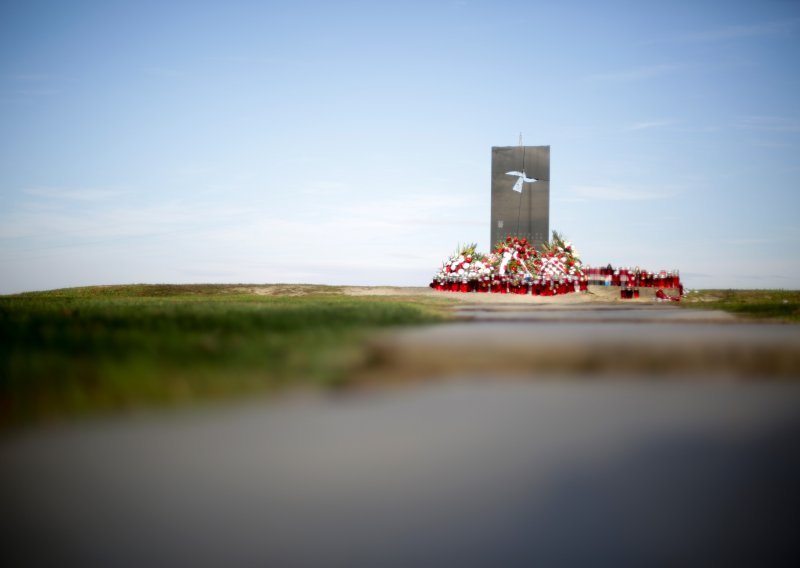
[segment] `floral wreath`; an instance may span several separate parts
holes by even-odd
[[[528,239],[510,235],[496,245],[488,256],[477,251],[477,244],[473,243],[457,247],[456,252],[444,261],[434,280],[441,282],[477,282],[483,286],[499,281],[515,284],[531,280],[559,281],[583,278],[584,274],[580,257],[571,242],[567,241],[557,232],[553,231],[552,240],[542,246],[542,250],[538,251]]]
[[[580,277],[584,276],[582,265],[579,255],[571,242],[566,240],[557,231],[553,231],[551,241],[545,244],[541,253],[534,263],[538,277],[546,279],[562,279],[566,277]]]
[[[509,235],[505,239],[496,244],[492,255],[493,264],[498,275],[502,278],[504,277],[516,280],[523,278],[532,278],[531,268],[538,256],[536,249],[526,238],[520,238]]]

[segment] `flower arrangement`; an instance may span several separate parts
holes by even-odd
[[[553,279],[561,279],[564,277],[583,277],[584,273],[579,255],[571,242],[566,240],[557,231],[553,231],[551,241],[543,246],[543,249],[536,261],[537,274],[541,277]]]
[[[493,256],[492,260],[495,264],[498,275],[507,279],[518,281],[527,277],[531,277],[530,267],[537,257],[537,252],[533,245],[528,242],[526,238],[520,238],[513,236],[507,236],[506,239],[496,244],[493,252]]]
[[[456,253],[443,262],[441,269],[434,277],[434,282],[442,288],[452,289],[456,288],[461,291],[471,291],[482,284],[487,287],[491,281],[494,270],[494,264],[487,257],[477,251],[477,244],[474,243],[457,247]]]
[[[477,245],[473,243],[458,248],[455,254],[446,260],[430,285],[436,289],[485,292],[553,295],[586,289],[587,281],[583,273],[579,257],[572,244],[554,230],[552,242],[545,244],[541,253],[527,239],[510,235],[495,245],[492,252],[486,256],[476,251]]]
[[[551,239],[538,250],[527,239],[510,235],[495,245],[489,254],[479,253],[475,243],[457,247],[456,252],[443,262],[441,268],[434,276],[431,287],[438,290],[528,294],[549,296],[587,290],[590,283],[595,285],[620,286],[627,292],[638,294],[638,287],[651,288],[679,288],[679,298],[683,291],[678,271],[654,273],[645,270],[624,268],[614,269],[609,264],[607,268],[585,267],[573,244],[554,230]],[[660,289],[656,299],[663,299],[664,294]]]

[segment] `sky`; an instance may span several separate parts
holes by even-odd
[[[424,286],[457,245],[474,242],[489,252],[491,146],[525,145],[551,145],[550,225],[571,239],[587,264],[679,270],[688,288],[800,288],[800,0],[547,2],[490,0],[360,1],[1,1],[0,6],[0,294],[86,285],[137,283],[302,283]]]

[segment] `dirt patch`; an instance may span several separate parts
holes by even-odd
[[[731,325],[731,321],[709,322],[687,318],[677,322],[669,317],[672,313],[687,314],[686,310],[657,310],[649,319],[601,318],[578,319],[563,317],[569,309],[557,310],[563,316],[524,320],[468,321],[375,335],[368,342],[369,355],[362,371],[364,381],[408,381],[451,376],[518,376],[539,377],[551,374],[619,379],[633,377],[656,380],[660,377],[701,377],[711,380],[797,380],[800,375],[800,353],[797,349],[797,332],[788,326],[761,328],[756,324]],[[609,310],[599,306],[594,309],[604,312]]]
[[[469,293],[436,291],[428,287],[385,287],[381,286],[369,287],[348,286],[340,289],[343,294],[353,296],[420,296],[446,299],[462,303],[499,305],[542,304],[551,306],[585,304],[651,304],[656,302],[654,289],[640,289],[641,297],[635,300],[629,299],[621,300],[619,287],[590,286],[588,292],[576,293],[547,297],[527,295],[479,293]]]
[[[232,288],[233,292],[267,296],[287,296],[292,297],[312,295],[340,295],[360,297],[399,297],[408,298],[419,297],[444,299],[460,303],[487,305],[536,305],[563,306],[587,304],[651,304],[656,302],[654,289],[641,289],[641,298],[634,300],[620,300],[618,287],[590,286],[588,292],[574,293],[549,297],[509,294],[469,293],[435,291],[429,287],[377,286],[330,286],[307,284],[266,284],[264,285],[245,285]]]
[[[268,285],[239,286],[231,289],[235,292],[258,295],[271,296],[285,296],[294,297],[312,295],[338,295],[342,293],[341,287],[306,284],[272,284]]]
[[[350,286],[341,288],[343,294],[351,296],[423,296],[438,297],[436,296],[447,297],[444,293],[435,291],[429,287],[406,287],[384,286]]]

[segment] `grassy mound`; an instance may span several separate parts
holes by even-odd
[[[290,384],[334,385],[346,379],[348,371],[364,361],[360,340],[377,329],[439,321],[445,317],[436,300],[344,296],[335,288],[313,286],[284,288],[219,285],[133,285],[80,288],[0,297],[0,425],[116,409],[231,396],[268,391]]]

